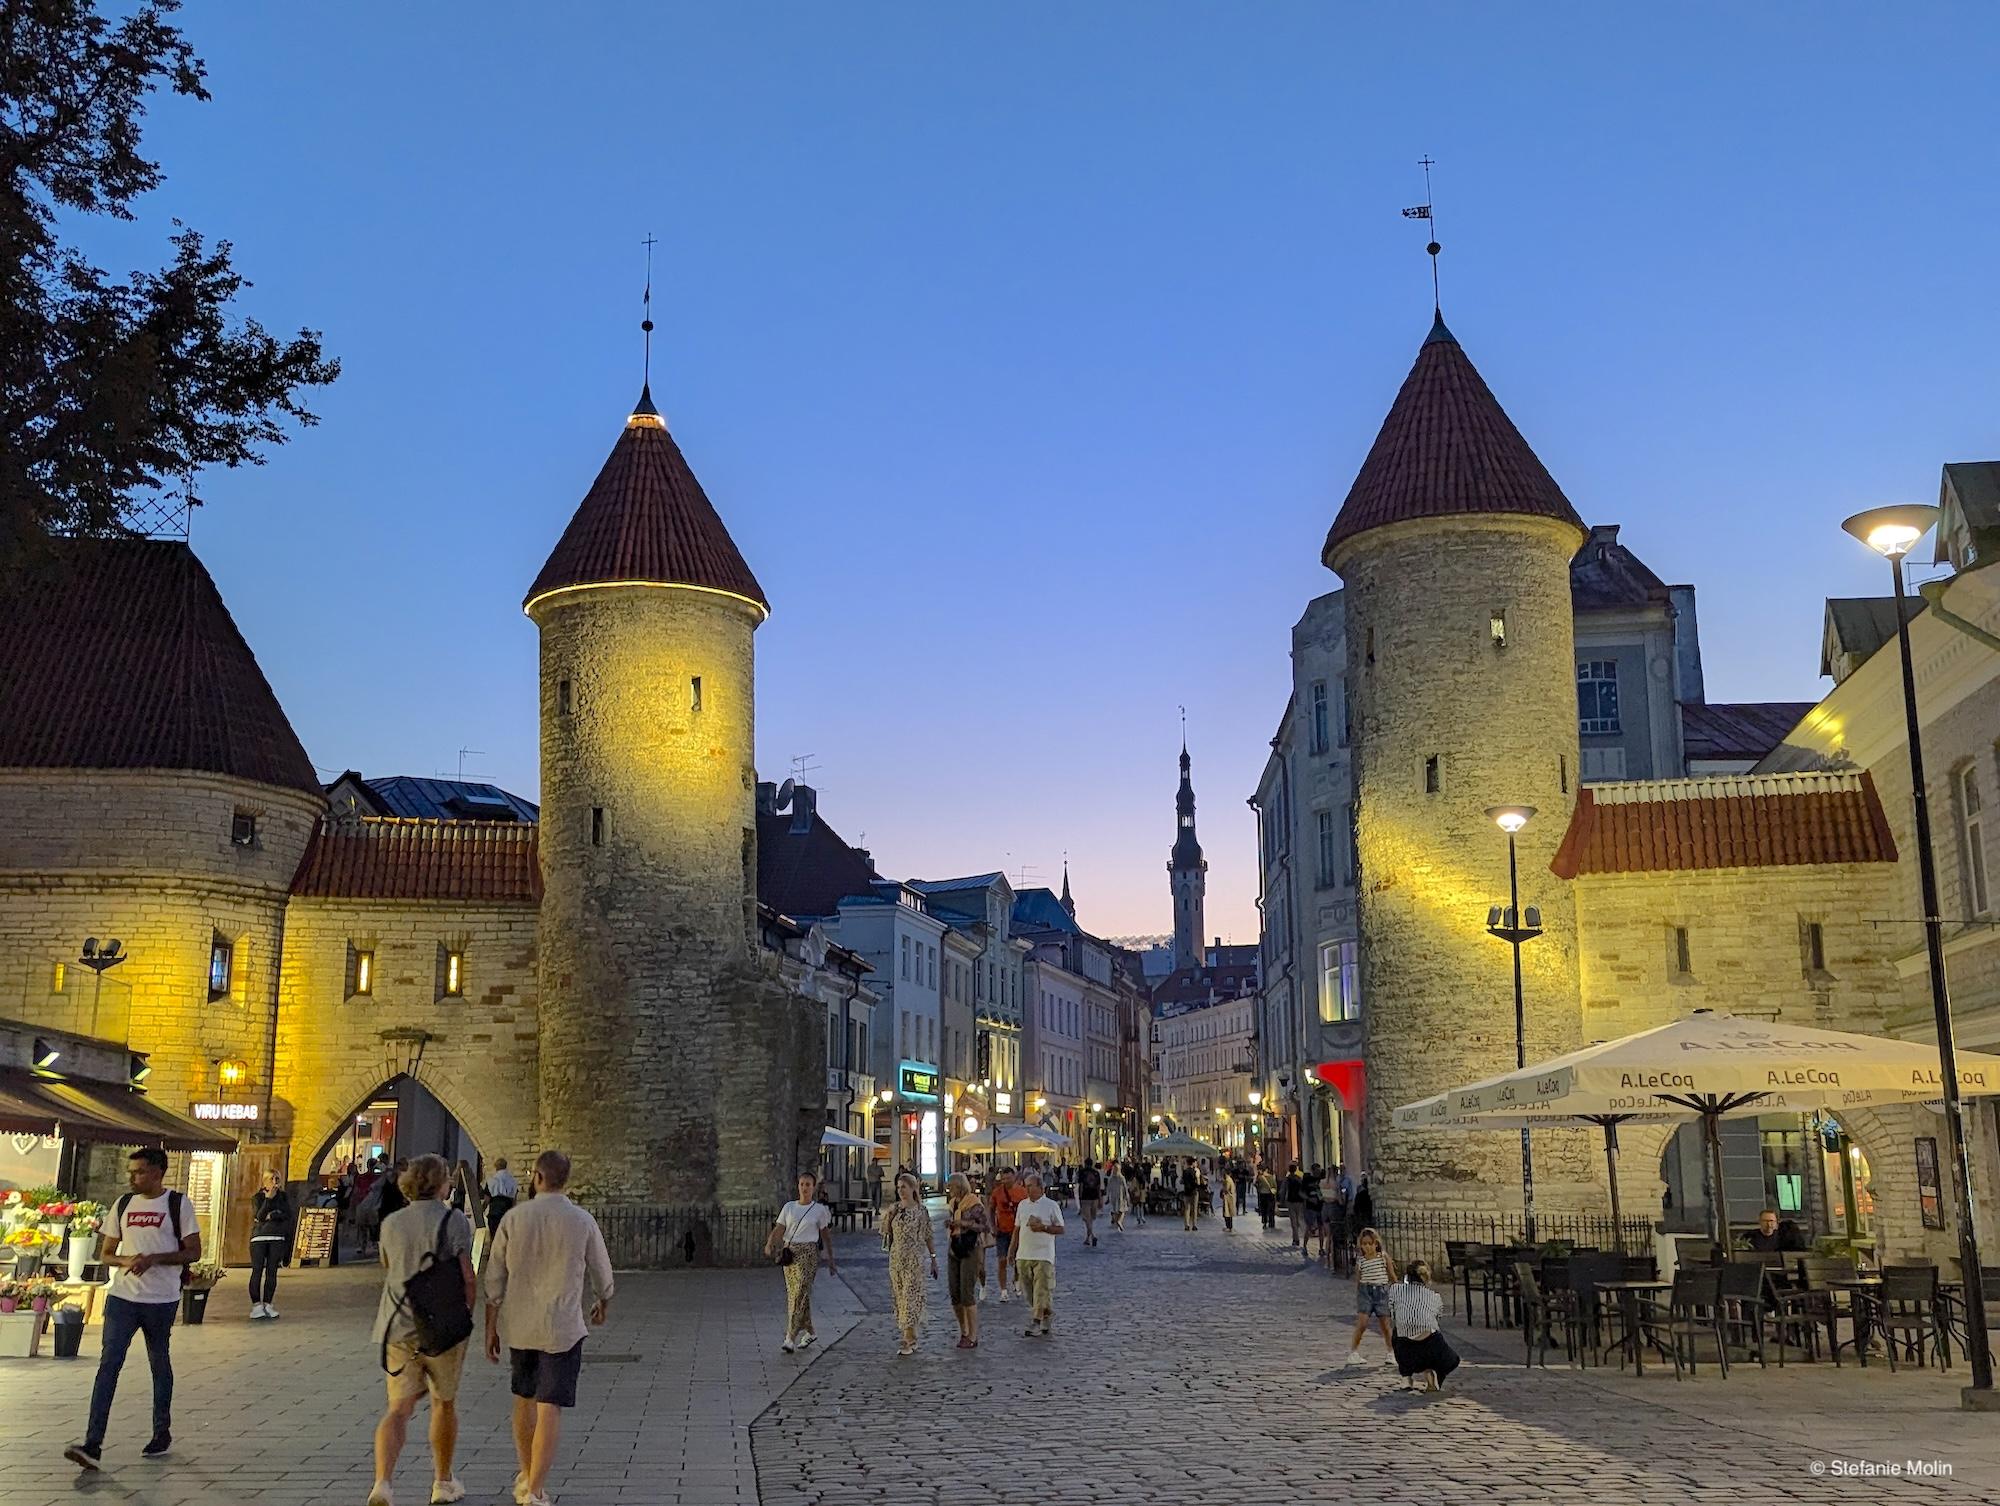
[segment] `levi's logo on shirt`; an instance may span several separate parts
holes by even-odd
[[[164,1213],[158,1210],[127,1210],[123,1221],[130,1228],[162,1228],[166,1221]]]

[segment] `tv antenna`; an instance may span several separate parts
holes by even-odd
[[[486,756],[484,750],[479,750],[462,747],[457,752],[457,779],[463,783],[465,777],[465,764],[468,757]]]

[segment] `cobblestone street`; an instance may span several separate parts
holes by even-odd
[[[2000,1425],[1954,1408],[1963,1377],[1832,1366],[1748,1367],[1677,1384],[1665,1369],[1636,1380],[1613,1369],[1525,1371],[1512,1335],[1450,1329],[1467,1362],[1443,1397],[1407,1396],[1389,1366],[1340,1369],[1352,1288],[1304,1265],[1280,1237],[1160,1221],[1086,1249],[1074,1227],[1061,1249],[1057,1337],[1027,1340],[1020,1305],[985,1305],[982,1348],[955,1352],[942,1281],[934,1290],[921,1354],[898,1360],[882,1256],[871,1234],[841,1239],[843,1281],[822,1276],[814,1296],[822,1344],[800,1359],[779,1353],[781,1289],[774,1271],[624,1276],[610,1326],[594,1334],[552,1488],[564,1506],[911,1506],[974,1499],[1095,1501],[1114,1506],[1492,1500],[1510,1503],[1745,1501],[2000,1501]],[[208,1324],[175,1332],[177,1452],[168,1464],[140,1462],[148,1384],[136,1354],[121,1386],[106,1474],[80,1478],[59,1452],[79,1432],[94,1364],[95,1330],[79,1362],[0,1360],[0,1499],[10,1506],[101,1500],[143,1506],[360,1504],[371,1482],[367,1448],[383,1390],[366,1330],[375,1304],[373,1271],[287,1272],[278,1324],[250,1324],[239,1314],[240,1272],[224,1285]],[[513,1471],[503,1375],[477,1357],[466,1366],[459,1473],[473,1502],[504,1502]],[[1943,1460],[1949,1479],[1853,1478],[1839,1463]],[[424,1501],[429,1456],[416,1428],[398,1476],[398,1503]]]

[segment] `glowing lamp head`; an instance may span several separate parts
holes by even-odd
[[[1845,520],[1842,525],[1844,530],[1886,558],[1897,559],[1908,553],[1915,543],[1934,525],[1939,509],[1922,503],[1880,507],[1859,513]]]
[[[885,1088],[879,1091],[878,1096],[880,1102],[887,1104],[891,1102],[893,1098],[893,1090]]]
[[[1527,805],[1503,805],[1486,808],[1485,814],[1510,836],[1521,830],[1535,814],[1535,808]]]
[[[1252,1089],[1249,1094],[1249,1102],[1254,1106],[1261,1104],[1263,1095],[1260,1090]]]
[[[240,1059],[224,1059],[218,1063],[218,1081],[223,1086],[234,1086],[242,1083],[247,1078],[247,1064]]]
[[[1100,1102],[1092,1102],[1091,1109],[1093,1113],[1101,1114],[1104,1110],[1104,1105]]]

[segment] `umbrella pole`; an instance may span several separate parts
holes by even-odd
[[[1719,1109],[1703,1109],[1704,1135],[1708,1143],[1712,1181],[1711,1215],[1716,1243],[1726,1258],[1729,1248],[1729,1232],[1727,1198],[1723,1174],[1723,1165],[1719,1134]]]
[[[1611,1212],[1614,1229],[1614,1247],[1620,1253],[1624,1253],[1624,1242],[1618,1168],[1618,1152],[1617,1127],[1614,1121],[1607,1120],[1603,1125]]]

